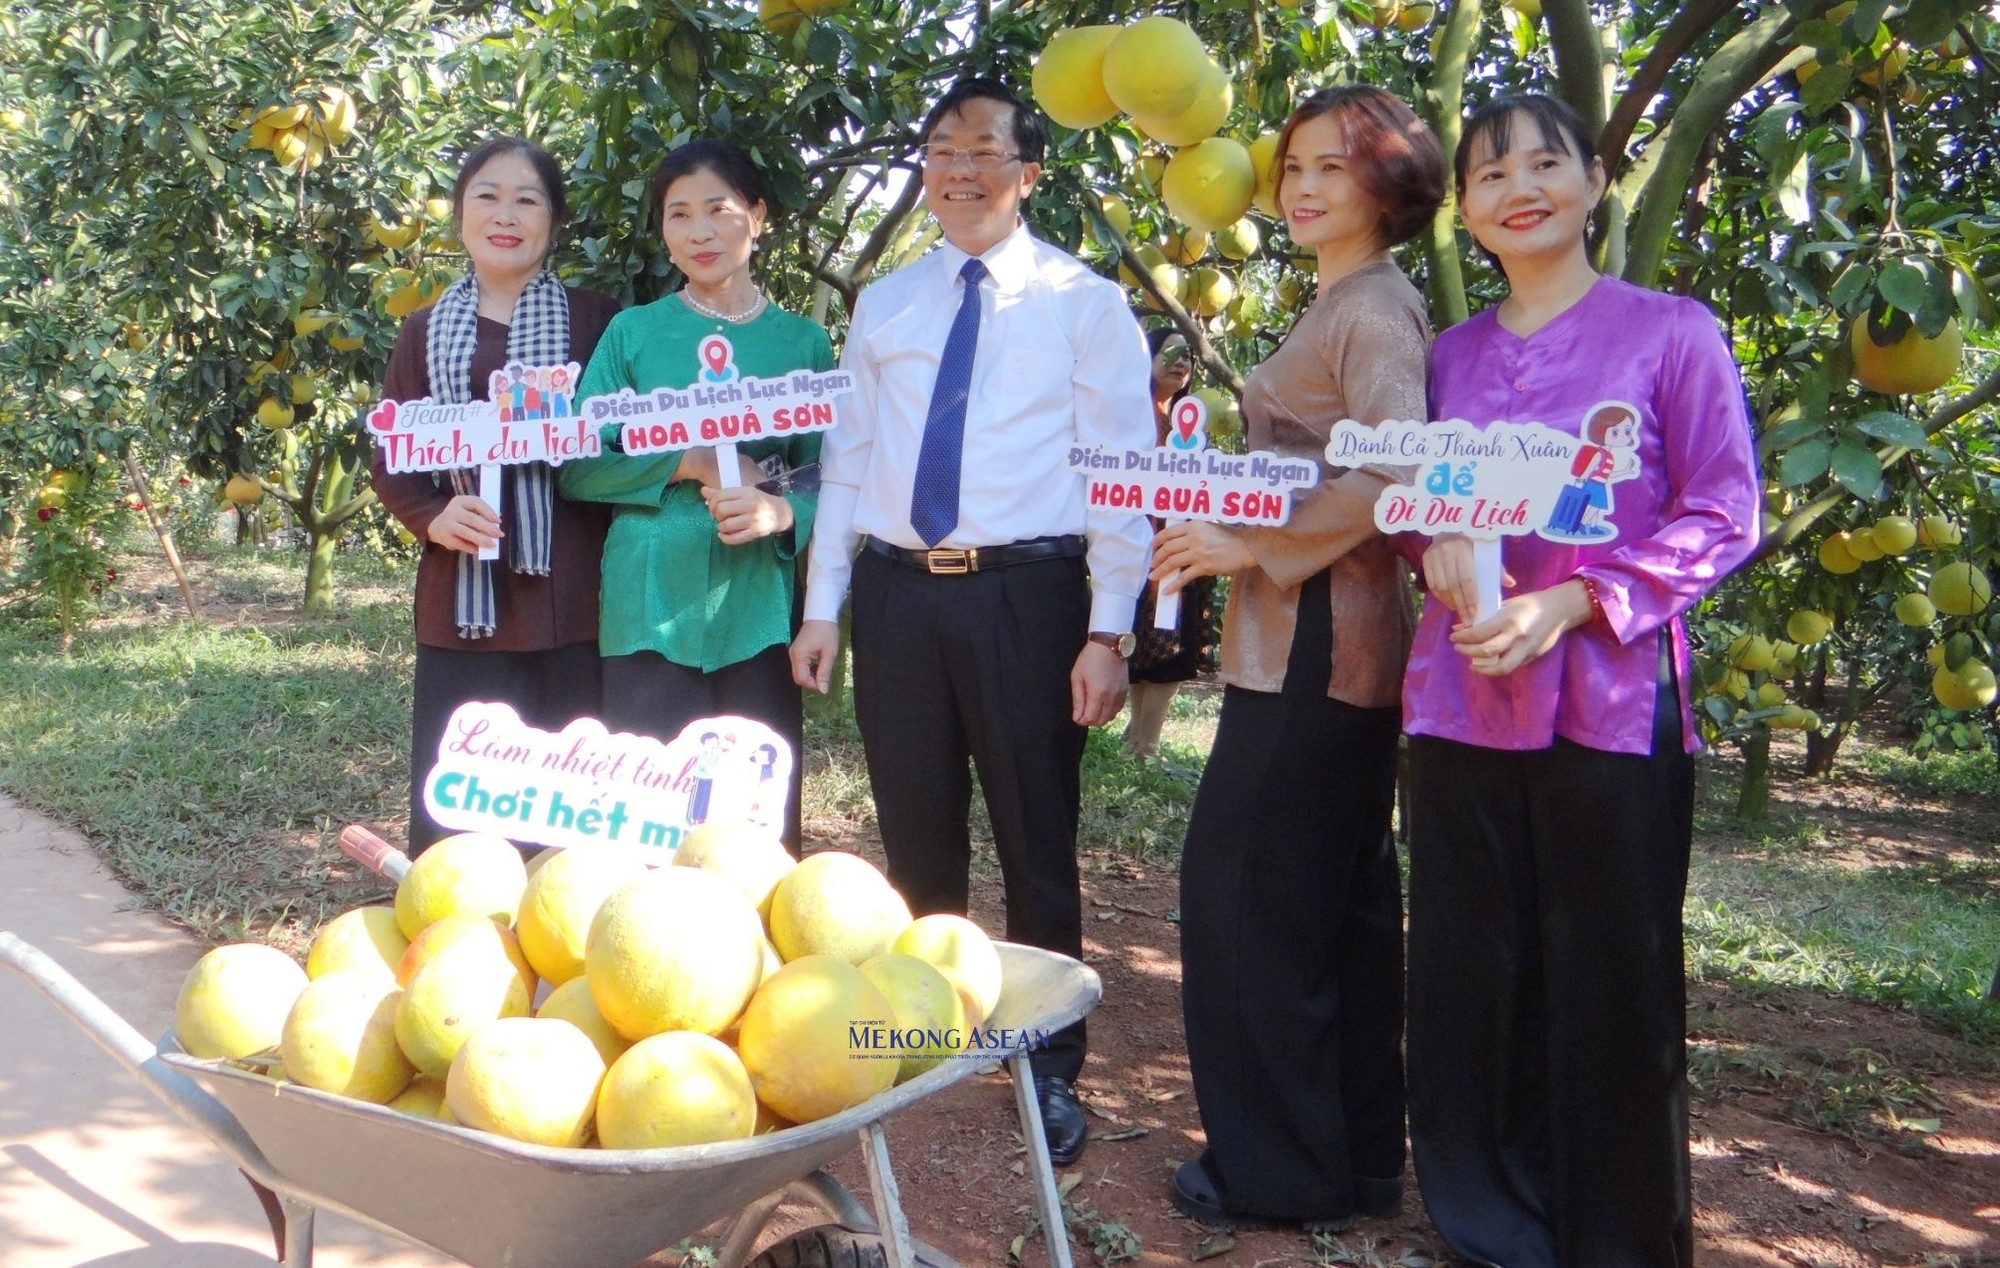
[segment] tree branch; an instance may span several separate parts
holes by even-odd
[[[1186,309],[1176,296],[1161,288],[1148,267],[1139,257],[1128,239],[1109,224],[1093,201],[1086,200],[1085,213],[1093,222],[1101,240],[1115,243],[1120,257],[1132,274],[1138,278],[1142,289],[1183,335],[1199,362],[1214,378],[1240,400],[1245,389],[1242,377],[1220,354],[1209,340],[1203,323]]]
[[[922,193],[922,183],[913,173],[896,200],[883,215],[846,270],[847,284],[841,288],[851,311],[853,294],[860,281],[872,271],[902,221],[911,213]]]
[[[1449,163],[1460,138],[1464,80],[1469,58],[1481,21],[1483,0],[1466,0],[1450,6],[1434,63],[1431,83],[1423,91],[1423,113],[1439,140]],[[1432,316],[1438,331],[1463,321],[1469,316],[1456,229],[1457,209],[1452,189],[1448,184],[1446,200],[1436,213],[1422,241],[1426,263],[1426,291]]]
[[[1605,56],[1604,44],[1590,12],[1589,0],[1545,0],[1544,13],[1557,66],[1558,89],[1562,98],[1580,114],[1588,130],[1587,135],[1600,135],[1604,129],[1606,110],[1604,66]]]
[[[1737,8],[1736,0],[1699,0],[1679,7],[1656,41],[1653,49],[1636,69],[1599,135],[1599,149],[1607,168],[1607,177],[1615,177],[1625,161],[1625,148],[1633,131],[1660,90],[1675,64],[1702,35]]]

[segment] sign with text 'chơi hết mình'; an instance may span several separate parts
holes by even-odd
[[[780,832],[784,824],[794,757],[784,739],[766,725],[737,715],[697,719],[669,740],[610,731],[594,718],[578,718],[556,733],[527,725],[508,704],[475,701],[459,706],[448,723],[423,789],[426,808],[439,824],[458,831],[490,832],[515,841],[561,847],[617,849],[652,862],[667,863],[689,829],[708,822],[745,821]]]

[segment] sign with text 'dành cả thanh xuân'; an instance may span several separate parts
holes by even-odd
[[[595,718],[578,718],[556,733],[528,725],[507,704],[475,701],[459,706],[449,721],[424,786],[425,806],[437,822],[452,830],[490,832],[514,841],[561,847],[622,850],[650,862],[666,863],[690,829],[706,822],[747,821],[780,832],[784,823],[794,757],[787,743],[765,724],[732,715],[698,719],[667,741],[623,732],[611,733]]]

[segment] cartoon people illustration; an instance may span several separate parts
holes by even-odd
[[[712,803],[716,774],[729,750],[735,746],[736,735],[705,731],[699,737],[700,751],[691,764],[693,783],[689,797],[687,821],[690,825],[699,825],[708,819]]]
[[[538,420],[546,417],[544,383],[544,370],[531,370],[525,374],[524,409],[523,418],[529,420]]]
[[[1637,411],[1622,402],[1606,402],[1592,408],[1581,432],[1585,442],[1573,456],[1569,474],[1574,483],[1561,491],[1544,535],[1557,539],[1588,540],[1613,537],[1617,529],[1604,521],[1614,507],[1611,485],[1639,474]]]
[[[511,420],[518,421],[529,417],[526,413],[528,389],[524,367],[518,364],[507,366],[506,372],[511,378],[504,400],[511,400]],[[503,410],[507,407],[503,403]]]
[[[570,416],[572,409],[570,393],[570,375],[566,368],[558,367],[549,371],[550,383],[550,406],[549,417],[562,418]]]
[[[754,822],[771,823],[782,817],[782,801],[784,790],[777,777],[778,749],[770,743],[763,743],[755,749],[751,759],[757,773],[748,817]],[[774,798],[779,799],[778,804],[773,804]]]
[[[504,370],[494,370],[489,377],[489,385],[488,398],[497,404],[500,423],[506,424],[515,420],[515,412],[510,407],[511,397],[508,388],[508,376]]]

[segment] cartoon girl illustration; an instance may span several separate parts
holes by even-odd
[[[753,793],[749,816],[753,822],[772,823],[782,807],[772,805],[773,795],[782,800],[784,793],[777,780],[778,751],[772,744],[766,743],[758,746],[753,755],[757,780]]]
[[[1637,410],[1621,402],[1606,402],[1592,408],[1581,431],[1584,442],[1572,459],[1569,475],[1575,483],[1562,491],[1544,535],[1559,539],[1590,540],[1613,537],[1617,529],[1604,521],[1615,507],[1611,485],[1639,474]]]
[[[549,418],[562,418],[570,416],[572,411],[570,395],[570,377],[567,369],[559,367],[550,370],[550,405]]]
[[[515,411],[510,408],[511,397],[509,392],[506,371],[496,369],[489,377],[489,389],[488,398],[497,404],[500,422],[504,424],[515,420]]]

